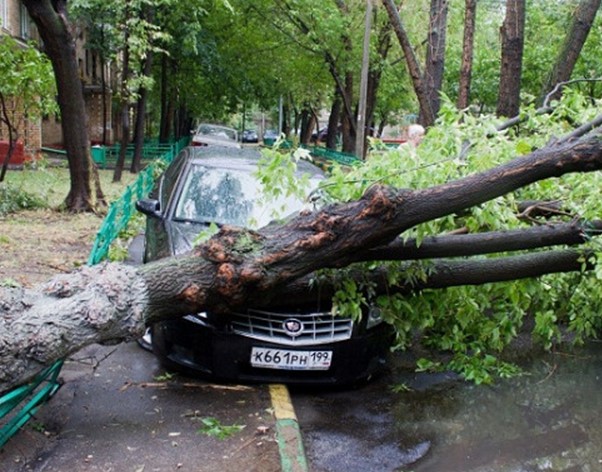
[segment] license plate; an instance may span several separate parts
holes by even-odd
[[[254,347],[253,346],[250,360],[253,367],[290,370],[326,370],[330,367],[332,358],[332,351],[294,351]]]

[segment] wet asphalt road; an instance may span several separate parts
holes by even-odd
[[[523,364],[527,375],[488,386],[477,386],[465,383],[448,374],[428,375],[395,368],[386,376],[356,390],[328,392],[291,392],[305,444],[307,458],[312,472],[389,472],[393,471],[440,472],[594,472],[602,471],[602,423],[599,419],[602,413],[602,343],[592,343],[584,349],[540,356]]]
[[[280,459],[275,437],[275,422],[267,386],[219,385],[183,377],[165,378],[165,372],[152,354],[142,349],[135,342],[116,346],[90,346],[64,365],[61,375],[65,382],[58,392],[0,452],[0,471],[73,472],[238,471],[276,472],[280,470]],[[219,426],[243,426],[241,430],[226,439],[220,439],[200,432],[208,418],[214,418]]]
[[[426,375],[395,367],[387,375],[356,389],[302,391],[290,389],[301,431],[310,472],[382,472],[403,471],[426,472],[593,472],[602,470],[602,392],[602,343],[594,343],[574,353],[561,352],[540,357],[525,365],[529,375],[487,386],[473,386],[448,375]],[[282,470],[275,435],[275,422],[267,386],[218,385],[183,377],[167,378],[153,355],[133,343],[116,346],[91,346],[65,365],[60,375],[66,384],[0,452],[0,471],[13,472],[30,471],[49,472],[248,471],[269,472]],[[199,432],[206,418],[215,418],[223,426],[240,425],[245,428],[222,441]]]

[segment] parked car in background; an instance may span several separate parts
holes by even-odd
[[[150,331],[152,349],[165,366],[189,373],[238,382],[269,382],[331,384],[347,384],[367,378],[383,368],[391,339],[391,328],[383,322],[377,309],[368,309],[360,321],[332,315],[330,303],[323,303],[317,293],[305,307],[282,300],[269,309],[258,308],[250,306],[217,316],[210,312],[192,313],[187,316],[154,324]],[[195,237],[212,223],[254,227],[266,226],[274,217],[274,210],[284,207],[293,214],[309,204],[289,195],[271,203],[261,203],[266,199],[259,199],[261,185],[255,174],[260,153],[256,148],[237,149],[213,146],[209,147],[188,147],[177,156],[158,180],[149,198],[139,200],[135,206],[147,216],[144,262],[184,253],[191,249]],[[304,160],[298,162],[298,174],[309,174],[314,189],[323,177],[322,170]]]
[[[204,123],[201,123],[193,132],[191,143],[192,146],[210,146],[217,145],[237,148],[241,146],[238,141],[238,133],[235,129],[220,125]]]
[[[264,132],[262,140],[264,145],[269,146],[273,145],[278,139],[280,137],[278,131],[273,129],[268,129]]]
[[[328,127],[323,127],[317,131],[313,132],[311,136],[311,142],[315,144],[322,143],[326,143],[328,139]],[[338,125],[337,130],[337,136],[336,138],[339,143],[342,138],[342,127]]]
[[[318,130],[313,132],[311,136],[311,142],[313,143],[322,142],[326,141],[328,130],[327,126]]]
[[[256,143],[260,140],[259,139],[257,131],[253,130],[244,130],[242,134],[242,142],[245,143]]]

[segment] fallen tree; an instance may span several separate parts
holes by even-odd
[[[602,169],[602,129],[596,127],[589,133],[551,142],[547,145],[488,170],[426,188],[402,189],[378,183],[369,186],[360,199],[328,205],[317,211],[303,213],[281,225],[270,225],[256,231],[224,226],[218,233],[186,255],[135,267],[114,263],[105,263],[56,277],[34,290],[0,287],[0,391],[5,391],[28,380],[42,369],[92,343],[115,343],[140,338],[146,326],[160,320],[206,310],[222,313],[243,305],[268,307],[284,297],[302,302],[319,297],[332,297],[338,289],[337,277],[320,277],[322,269],[337,269],[340,277],[359,280],[375,294],[410,294],[427,289],[511,280],[557,272],[581,271],[593,266],[592,249],[575,247],[587,242],[600,231],[602,222],[574,218],[566,222],[552,222],[505,231],[486,231],[474,234],[460,231],[417,239],[403,239],[398,237],[423,223],[451,215],[460,220],[464,211],[537,182],[571,173],[588,173]],[[429,259],[430,265],[419,277],[390,277],[390,261],[400,261],[396,271],[412,270],[410,265],[421,259]],[[493,253],[497,256],[477,259],[465,257]],[[317,280],[321,282],[319,290],[308,290]],[[369,269],[357,263],[370,262]],[[507,251],[525,251],[511,255]]]

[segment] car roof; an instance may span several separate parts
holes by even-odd
[[[258,161],[261,157],[261,152],[256,148],[235,148],[218,146],[196,147],[192,147],[187,148],[189,151],[188,158],[196,163],[200,163],[209,167],[238,169],[250,172],[257,170]],[[310,162],[300,159],[297,163],[297,174],[301,175],[306,173],[313,177],[316,176],[323,176],[324,172],[321,169]]]

